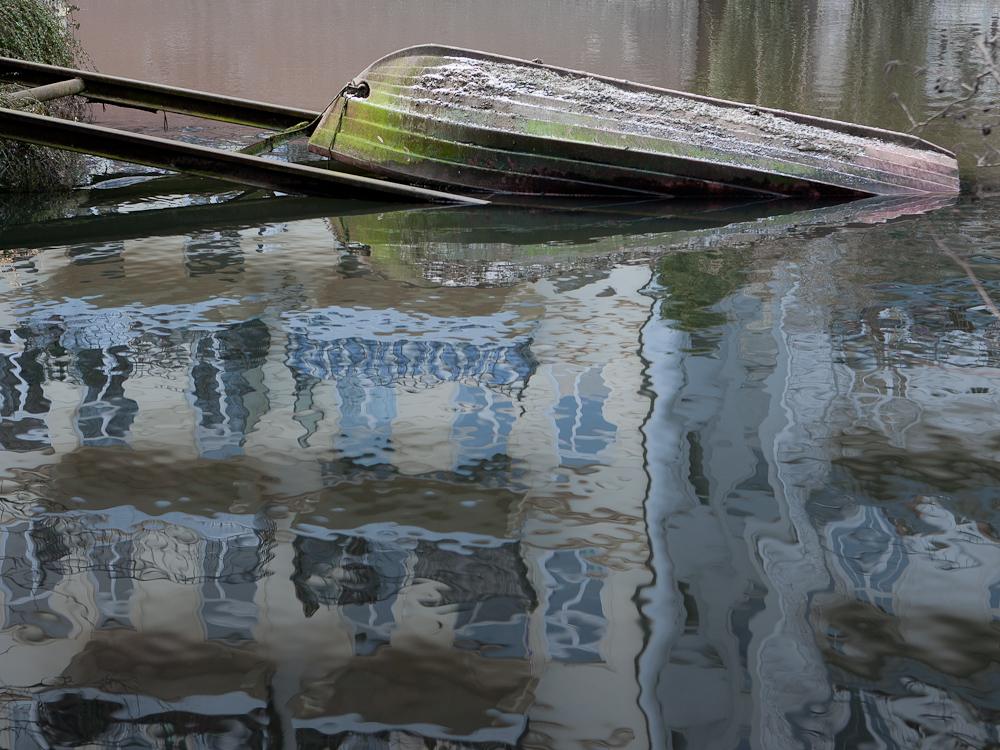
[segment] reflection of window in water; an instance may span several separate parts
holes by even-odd
[[[604,569],[587,559],[597,553],[597,549],[578,549],[574,550],[555,550],[545,555],[541,561],[545,577],[548,599],[545,614],[545,637],[550,657],[559,661],[578,663],[603,661],[599,644],[607,631],[608,622],[604,614],[601,598],[604,582],[598,575],[603,575]]]
[[[461,383],[453,402],[460,408],[453,423],[452,438],[457,460],[455,468],[478,461],[491,459],[495,456],[507,454],[507,443],[515,418],[514,404],[508,395],[496,393],[486,388],[475,387]]]
[[[83,445],[100,446],[126,445],[126,439],[139,409],[138,403],[124,395],[124,385],[132,371],[132,366],[125,354],[126,347],[120,346],[105,350],[97,349],[80,350],[76,355],[76,365],[81,379],[86,389],[83,400],[75,415],[75,423]]]
[[[553,411],[557,434],[560,463],[567,466],[607,463],[600,454],[613,445],[616,440],[617,428],[605,419],[603,412],[605,402],[610,392],[603,379],[601,368],[594,367],[581,372],[573,381],[573,393],[560,396]]]
[[[880,509],[870,506],[860,505],[854,515],[827,526],[826,531],[834,563],[841,574],[851,587],[856,598],[876,605],[889,614],[893,613],[892,598],[893,587],[899,579],[909,562],[907,553],[896,531],[889,523]]]
[[[407,564],[408,552],[393,541],[368,539],[364,537],[335,534],[328,538],[297,537],[293,544],[295,551],[294,573],[292,577],[297,595],[307,617],[311,617],[321,606],[365,605],[386,600],[396,595],[408,577]]]
[[[15,332],[3,329],[0,333],[0,449],[19,452],[37,450],[47,447],[50,442],[46,423],[38,416],[49,412],[50,402],[44,395],[42,386],[44,378],[43,368],[38,361],[41,351],[36,348],[21,348],[25,344]]]
[[[388,452],[391,446],[392,424],[397,416],[397,409],[395,391],[389,387],[378,385],[365,387],[357,378],[348,377],[338,381],[336,387],[340,403],[340,434],[335,447],[345,455],[353,457],[356,463],[369,466],[389,462]]]
[[[241,247],[242,235],[236,231],[196,234],[187,239],[184,250],[184,264],[191,278],[207,275],[242,273],[245,258]]]
[[[436,598],[420,603],[429,607],[446,607],[455,610],[455,641],[458,648],[476,650],[493,657],[524,658],[527,654],[528,615],[537,603],[517,541],[493,547],[454,548],[454,542],[419,540],[411,551],[394,541],[342,535],[321,539],[300,536],[294,543],[296,552],[294,582],[297,595],[307,616],[312,616],[322,605],[339,607],[341,615],[354,626],[355,654],[369,655],[388,642],[396,625],[392,608],[401,590],[412,582],[432,581],[438,584]]]
[[[462,649],[475,650],[488,657],[524,659],[528,656],[528,638],[529,622],[528,613],[525,609],[525,600],[508,597],[498,597],[460,608],[454,626],[455,647]]]
[[[50,439],[46,422],[38,418],[26,417],[15,419],[0,416],[0,450],[19,452],[23,452],[44,449],[50,445]]]
[[[235,325],[199,340],[195,347],[195,361],[191,373],[193,386],[190,399],[198,415],[195,437],[200,453],[204,458],[223,459],[242,454],[246,435],[268,407],[265,395],[254,385],[255,379],[249,374],[264,364],[270,344],[270,333],[265,324],[257,318]]]
[[[3,629],[19,626],[36,628],[49,638],[66,638],[72,630],[72,623],[53,608],[53,600],[56,585],[62,580],[63,576],[55,563],[69,551],[45,525],[40,527],[30,521],[5,526],[0,534],[0,587],[3,597]]]
[[[528,615],[537,603],[536,594],[528,579],[527,568],[521,558],[519,542],[511,542],[492,547],[446,548],[440,543],[420,540],[415,551],[414,579],[438,582],[438,598],[428,606],[454,606],[457,611],[454,627],[456,647],[477,651],[489,657],[523,658],[527,657]]]
[[[398,591],[385,598],[373,602],[344,604],[340,609],[344,619],[354,626],[354,653],[359,656],[371,655],[380,647],[389,644],[395,625],[395,619],[392,611]]]
[[[125,538],[105,544],[95,544],[90,555],[93,564],[91,575],[95,589],[95,598],[100,614],[100,618],[96,625],[100,629],[126,628],[130,630],[134,627],[131,620],[131,596],[134,589],[134,580],[133,565],[134,547],[131,539]]]
[[[409,341],[377,341],[358,338],[340,338],[329,341],[311,339],[307,333],[290,332],[287,362],[304,390],[310,390],[320,381],[334,382],[339,399],[340,433],[334,448],[357,463],[372,465],[391,462],[392,423],[397,417],[397,387],[424,389],[448,382],[460,383],[459,403],[466,403],[470,408],[467,413],[459,413],[454,424],[457,465],[472,463],[504,451],[513,418],[512,396],[519,392],[537,364],[526,341],[513,346],[480,345],[468,343]],[[326,318],[320,314],[309,321],[310,325],[321,327]],[[311,403],[299,393],[300,401]]]
[[[258,623],[259,608],[256,602],[257,582],[262,576],[267,552],[259,535],[246,535],[222,539],[206,539],[203,561],[204,580],[201,587],[202,602],[200,614],[208,639],[239,640],[253,640],[252,630]]]
[[[122,254],[125,248],[124,243],[120,241],[113,242],[72,246],[66,253],[74,265],[101,265],[106,267],[102,271],[102,276],[107,279],[125,278]]]

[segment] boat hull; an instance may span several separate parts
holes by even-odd
[[[489,192],[566,195],[854,196],[955,193],[959,186],[957,161],[950,152],[910,135],[692,95],[474,51],[429,45],[399,51],[379,60],[353,80],[329,106],[309,143],[313,152],[389,177],[423,185]]]

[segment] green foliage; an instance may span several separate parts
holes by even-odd
[[[74,35],[70,13],[73,8],[57,0],[0,0],[0,56],[75,68],[85,57]],[[0,140],[0,192],[37,192],[70,187],[80,181],[85,174],[84,158],[78,154],[39,147],[12,141]],[[10,94],[22,87],[0,84],[0,107],[23,109],[37,113],[78,120],[83,118],[87,111],[84,101],[76,96],[42,104],[28,100],[12,100]]]
[[[726,315],[710,309],[746,283],[745,262],[741,255],[734,253],[719,254],[707,252],[693,252],[670,255],[659,261],[656,269],[658,285],[668,294],[663,299],[660,311],[661,317],[674,321],[674,327],[682,331],[706,333],[705,329],[721,326],[726,322]]]
[[[57,5],[38,0],[0,0],[0,56],[11,57],[37,62],[72,67],[80,56],[80,48],[70,30],[70,21],[68,13],[73,9],[67,6],[65,14],[60,12]]]

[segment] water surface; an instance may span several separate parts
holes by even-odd
[[[0,235],[0,747],[197,748],[986,748],[998,746],[1000,392],[1000,247],[997,198],[871,200],[853,204],[643,202],[443,208],[247,195],[237,188],[104,164],[95,184]],[[967,32],[997,24],[996,7],[978,3],[759,2],[513,3],[286,3],[87,0],[78,14],[83,40],[101,71],[315,108],[378,55],[415,42],[441,41],[877,125],[902,127],[879,73],[885,57],[960,66]],[[229,146],[248,135],[171,120],[170,134]],[[97,116],[138,128],[162,128],[162,117],[106,112]],[[933,87],[906,90],[920,112],[934,104]]]

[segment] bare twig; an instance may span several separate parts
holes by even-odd
[[[972,283],[983,300],[988,310],[1000,321],[1000,308],[995,304],[982,284],[976,276],[970,265],[944,244],[933,228],[929,221],[925,217],[924,221],[928,231],[936,246],[962,268]]]
[[[886,76],[897,68],[909,68],[915,77],[922,77],[933,80],[934,89],[939,95],[954,90],[953,97],[937,110],[923,119],[918,119],[900,95],[894,91],[890,98],[899,105],[910,125],[910,132],[922,132],[937,121],[949,120],[960,128],[977,131],[982,143],[974,148],[963,142],[951,146],[955,150],[963,149],[974,156],[979,167],[1000,162],[1000,151],[986,139],[996,130],[1000,133],[1000,111],[995,102],[984,102],[987,93],[1000,84],[1000,61],[997,56],[1000,45],[1000,34],[981,34],[976,37],[973,46],[973,63],[976,67],[975,75],[970,78],[948,74],[934,67],[917,65],[903,61],[890,61],[885,67]]]
[[[997,45],[1000,38],[1000,34],[996,34],[989,38],[985,34],[976,38],[976,46],[980,53],[986,73],[992,76],[1000,85],[1000,69],[995,58]]]

